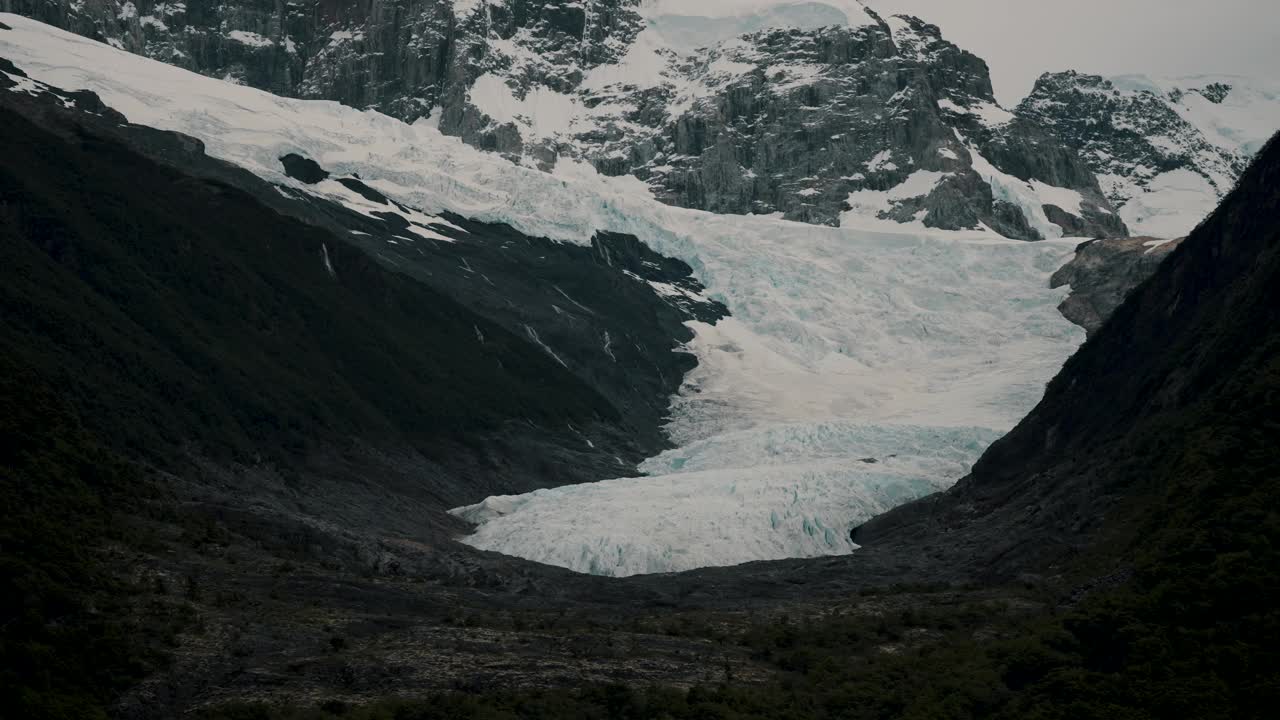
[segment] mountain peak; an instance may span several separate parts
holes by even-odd
[[[1115,80],[1125,100],[1075,104],[1071,93],[1101,88],[1102,78],[1046,75],[1028,100],[1011,111],[995,101],[988,63],[948,41],[937,26],[907,14],[882,14],[858,0],[718,0],[695,4],[665,0],[593,0],[569,3],[544,0],[470,0],[416,5],[395,16],[364,10],[310,12],[291,5],[264,8],[240,2],[171,4],[139,0],[125,13],[112,2],[59,0],[29,7],[35,18],[180,67],[287,96],[332,100],[410,121],[426,118],[441,131],[518,163],[550,171],[562,162],[586,162],[603,175],[633,175],[664,203],[723,213],[774,215],[814,224],[987,230],[1020,239],[1126,235],[1129,228],[1166,237],[1186,234],[1189,217],[1166,209],[1169,199],[1188,195],[1192,214],[1202,214],[1219,198],[1273,126],[1254,109],[1272,107],[1276,96],[1260,91],[1242,106],[1238,82],[1205,82],[1199,92],[1127,90],[1153,81]],[[1121,132],[1092,138],[1091,114],[1114,111],[1140,123],[1148,113],[1170,128],[1170,143],[1141,148]]]
[[[1229,191],[1254,154],[1280,126],[1280,82],[1233,76],[1206,75],[1179,77],[1128,75],[1111,77],[1069,71],[1044,74],[1017,110],[1019,115],[1037,121],[1062,143],[1077,148],[1080,156],[1101,181],[1103,191],[1130,228],[1139,233],[1171,238],[1185,235]]]

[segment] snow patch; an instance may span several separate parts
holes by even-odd
[[[1145,191],[1130,199],[1121,209],[1119,213],[1131,232],[1137,235],[1147,235],[1164,238],[1175,238],[1184,236],[1200,222],[1213,212],[1218,203],[1218,192],[1202,175],[1186,169],[1178,169],[1158,175],[1147,184]]]
[[[515,123],[531,135],[538,138],[550,138],[570,131],[575,117],[581,112],[581,107],[574,98],[541,86],[534,87],[523,99],[517,98],[504,80],[490,72],[478,77],[470,91],[469,102],[498,123]]]
[[[234,30],[227,34],[228,39],[241,44],[251,47],[259,48],[270,47],[274,45],[273,41],[263,36],[253,32],[241,30]]]
[[[850,192],[847,202],[851,209],[841,215],[841,227],[854,227],[866,220],[877,218],[883,213],[891,211],[895,203],[929,195],[948,174],[935,171],[918,170],[900,184],[887,191],[879,191],[866,189]],[[922,223],[915,226],[923,229]]]
[[[1031,226],[1045,238],[1061,238],[1064,234],[1063,228],[1049,220],[1043,206],[1050,204],[1077,215],[1082,213],[1083,196],[1078,191],[1052,186],[1037,180],[1027,182],[999,170],[973,146],[967,148],[972,158],[973,168],[991,187],[994,199],[1003,201],[1018,207]]]

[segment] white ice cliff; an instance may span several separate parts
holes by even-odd
[[[598,574],[619,575],[851,552],[848,530],[873,514],[956,481],[986,446],[1036,404],[1046,383],[1084,336],[1055,311],[1066,290],[1048,290],[1048,276],[1069,257],[1076,241],[1019,242],[980,232],[945,233],[885,223],[835,229],[762,217],[717,215],[658,204],[639,180],[601,177],[588,167],[561,161],[554,175],[515,165],[443,136],[426,121],[412,125],[329,102],[286,99],[184,71],[4,13],[0,52],[34,78],[67,89],[90,89],[134,122],[201,138],[210,154],[302,192],[317,191],[285,177],[277,158],[294,151],[339,174],[357,173],[369,185],[428,214],[446,209],[484,221],[507,222],[523,232],[582,244],[598,230],[635,234],[660,253],[683,259],[733,316],[715,326],[698,325],[691,349],[700,361],[674,403],[669,432],[677,448],[645,463],[646,476],[487,500],[454,512],[480,524],[468,544]]]

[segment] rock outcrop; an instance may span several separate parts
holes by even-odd
[[[991,446],[969,474],[950,490],[895,509],[854,531],[854,541],[869,547],[937,568],[966,568],[975,575],[1011,577],[1024,572],[1050,574],[1106,538],[1112,555],[1139,551],[1151,528],[1163,528],[1163,541],[1176,543],[1179,536],[1192,538],[1196,553],[1214,553],[1212,522],[1197,519],[1209,504],[1227,508],[1228,498],[1242,498],[1274,477],[1273,443],[1279,397],[1276,387],[1280,330],[1274,311],[1280,300],[1280,142],[1272,140],[1224,201],[1117,310],[1049,384],[1044,399],[1014,430]]]
[[[647,181],[657,197],[673,204],[731,213],[782,213],[786,218],[827,225],[872,218],[946,229],[990,228],[1010,237],[1037,239],[1072,231],[1087,235],[1123,235],[1123,225],[1111,212],[1090,170],[1067,148],[1054,146],[1034,122],[1020,121],[996,104],[986,62],[944,40],[938,28],[915,18],[879,16],[869,12],[861,25],[766,30],[721,44],[685,61],[658,91],[639,95],[638,110],[623,118],[638,126],[651,118],[645,143],[625,136],[591,154],[602,172],[630,172]],[[1068,207],[1051,206],[1036,184],[1064,189]],[[1056,225],[1049,214],[1072,219]]]
[[[1051,287],[1055,288],[1069,285],[1073,293],[1058,307],[1065,317],[1091,334],[1097,331],[1122,303],[1127,295],[1149,278],[1169,254],[1181,243],[1182,239],[1168,240],[1146,237],[1091,240],[1082,244],[1077,249],[1075,257],[1052,276]]]
[[[1099,178],[1104,194],[1134,232],[1168,238],[1179,237],[1189,232],[1226,195],[1258,149],[1280,126],[1280,83],[1233,76],[1197,76],[1181,78],[1155,78],[1134,75],[1109,78],[1072,72],[1044,74],[1015,112],[1048,130],[1057,145],[1075,148],[1087,167]]]

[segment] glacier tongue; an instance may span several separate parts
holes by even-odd
[[[637,479],[623,479],[538,491],[517,497],[495,497],[453,513],[480,526],[467,543],[582,572],[615,576],[678,571],[758,560],[845,554],[855,549],[848,536],[854,525],[913,498],[944,488],[948,480],[965,473],[972,457],[998,435],[980,428],[870,427],[833,423],[810,426],[772,427],[761,433],[750,432],[698,449],[696,467],[724,468],[690,470]],[[653,465],[672,464],[677,458],[664,456]],[[848,453],[866,455],[855,461]]]
[[[5,13],[0,52],[37,80],[71,90],[90,89],[133,122],[199,137],[209,153],[301,193],[315,190],[284,176],[279,157],[296,152],[339,174],[357,173],[369,186],[427,213],[448,209],[482,221],[505,222],[525,233],[585,244],[598,230],[634,234],[656,251],[688,262],[713,298],[724,302],[734,316],[714,326],[696,324],[691,350],[701,361],[672,405],[671,435],[679,447],[644,464],[650,477],[615,480],[490,500],[454,512],[479,523],[472,545],[590,572],[619,575],[849,552],[848,529],[863,518],[954,482],[998,434],[1010,427],[1039,400],[1044,384],[1085,336],[1055,311],[1067,289],[1049,290],[1048,276],[1071,255],[1075,241],[1019,242],[977,232],[948,233],[899,227],[831,228],[749,216],[721,216],[659,204],[638,179],[600,177],[589,167],[562,161],[553,175],[515,165],[443,136],[427,122],[412,124],[328,102],[292,100],[190,73]]]
[[[669,432],[679,447],[646,461],[640,469],[649,475],[496,498],[453,512],[480,527],[464,541],[473,546],[591,573],[617,576],[684,570],[762,560],[842,554],[854,551],[848,531],[877,513],[946,487],[965,474],[982,451],[1038,402],[1043,388],[1081,337],[1055,310],[1062,295],[1047,288],[1047,275],[1069,255],[1072,242],[1023,243],[937,235],[850,234],[843,243],[816,243],[798,228],[788,235],[747,234],[729,255],[734,238],[726,237],[702,249],[710,277],[724,263],[734,316],[712,326],[696,323],[692,349],[700,360],[674,403]]]

